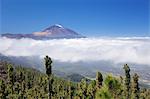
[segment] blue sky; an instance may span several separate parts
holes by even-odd
[[[69,28],[70,28],[83,35],[90,36],[150,36],[149,25],[149,7],[150,5],[149,0],[1,0],[0,17],[0,22],[1,22],[0,26],[1,28],[0,33],[30,33],[40,31],[49,26],[57,23]]]

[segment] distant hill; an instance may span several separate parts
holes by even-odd
[[[90,81],[90,80],[79,74],[74,74],[76,73],[72,74],[71,74],[66,77],[66,79],[67,79],[74,82],[79,82],[83,79],[86,79],[86,81]]]
[[[38,32],[35,32],[31,34],[14,34],[8,33],[0,35],[3,37],[18,39],[25,38],[30,38],[38,40],[42,40],[53,39],[68,38],[66,39],[73,38],[85,38],[85,36],[83,36],[80,34],[72,30],[62,26],[58,24],[54,24],[56,25],[53,25],[47,28],[42,31]]]
[[[17,57],[9,56],[5,56],[1,54],[0,55],[0,67],[1,65],[1,64],[6,62],[11,63],[16,67],[19,66],[27,67],[28,68],[32,68],[38,70],[39,70],[44,73],[45,73],[44,66],[44,65],[43,61],[37,58],[34,58],[37,56],[29,57]],[[53,72],[57,77],[60,77],[65,79],[68,80],[75,82],[79,82],[83,79],[87,79],[87,81],[89,81],[88,79],[80,74],[76,73],[68,73],[64,71],[65,72],[63,72],[59,70],[54,69]],[[0,73],[4,71],[1,71],[1,66],[0,68]]]

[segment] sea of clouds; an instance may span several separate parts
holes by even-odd
[[[85,61],[83,62],[90,61],[111,61],[117,64],[120,63],[128,63],[141,64],[150,66],[150,38],[148,37],[127,37],[107,38],[91,38],[71,39],[62,39],[42,40],[36,40],[24,38],[25,39],[11,39],[3,37],[0,37],[0,53],[7,56],[38,56],[42,58],[46,55],[48,55],[54,59],[55,60],[57,60],[61,62],[72,62]]]

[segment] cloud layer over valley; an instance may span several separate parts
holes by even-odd
[[[150,39],[149,37],[129,38],[92,38],[72,39],[57,39],[49,40],[41,41],[43,40],[23,39],[12,39],[4,38],[0,37],[0,53],[7,56],[39,56],[42,58],[46,55],[50,56],[55,60],[62,62],[74,62],[85,61],[83,62],[89,61],[93,62],[94,61],[111,61],[116,64],[121,63],[126,63],[141,64],[150,66]]]

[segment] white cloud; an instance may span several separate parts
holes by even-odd
[[[106,60],[112,61],[115,63],[132,63],[148,65],[150,66],[150,39],[149,37],[145,38],[139,37],[141,38],[94,38],[74,39],[56,39],[43,41],[39,40],[25,39],[20,39],[20,40],[4,38],[0,37],[0,53],[5,54],[3,55],[18,56],[29,56],[36,55],[42,57],[46,55],[50,56],[54,59],[65,62],[70,61],[68,62],[87,61],[97,61]]]

